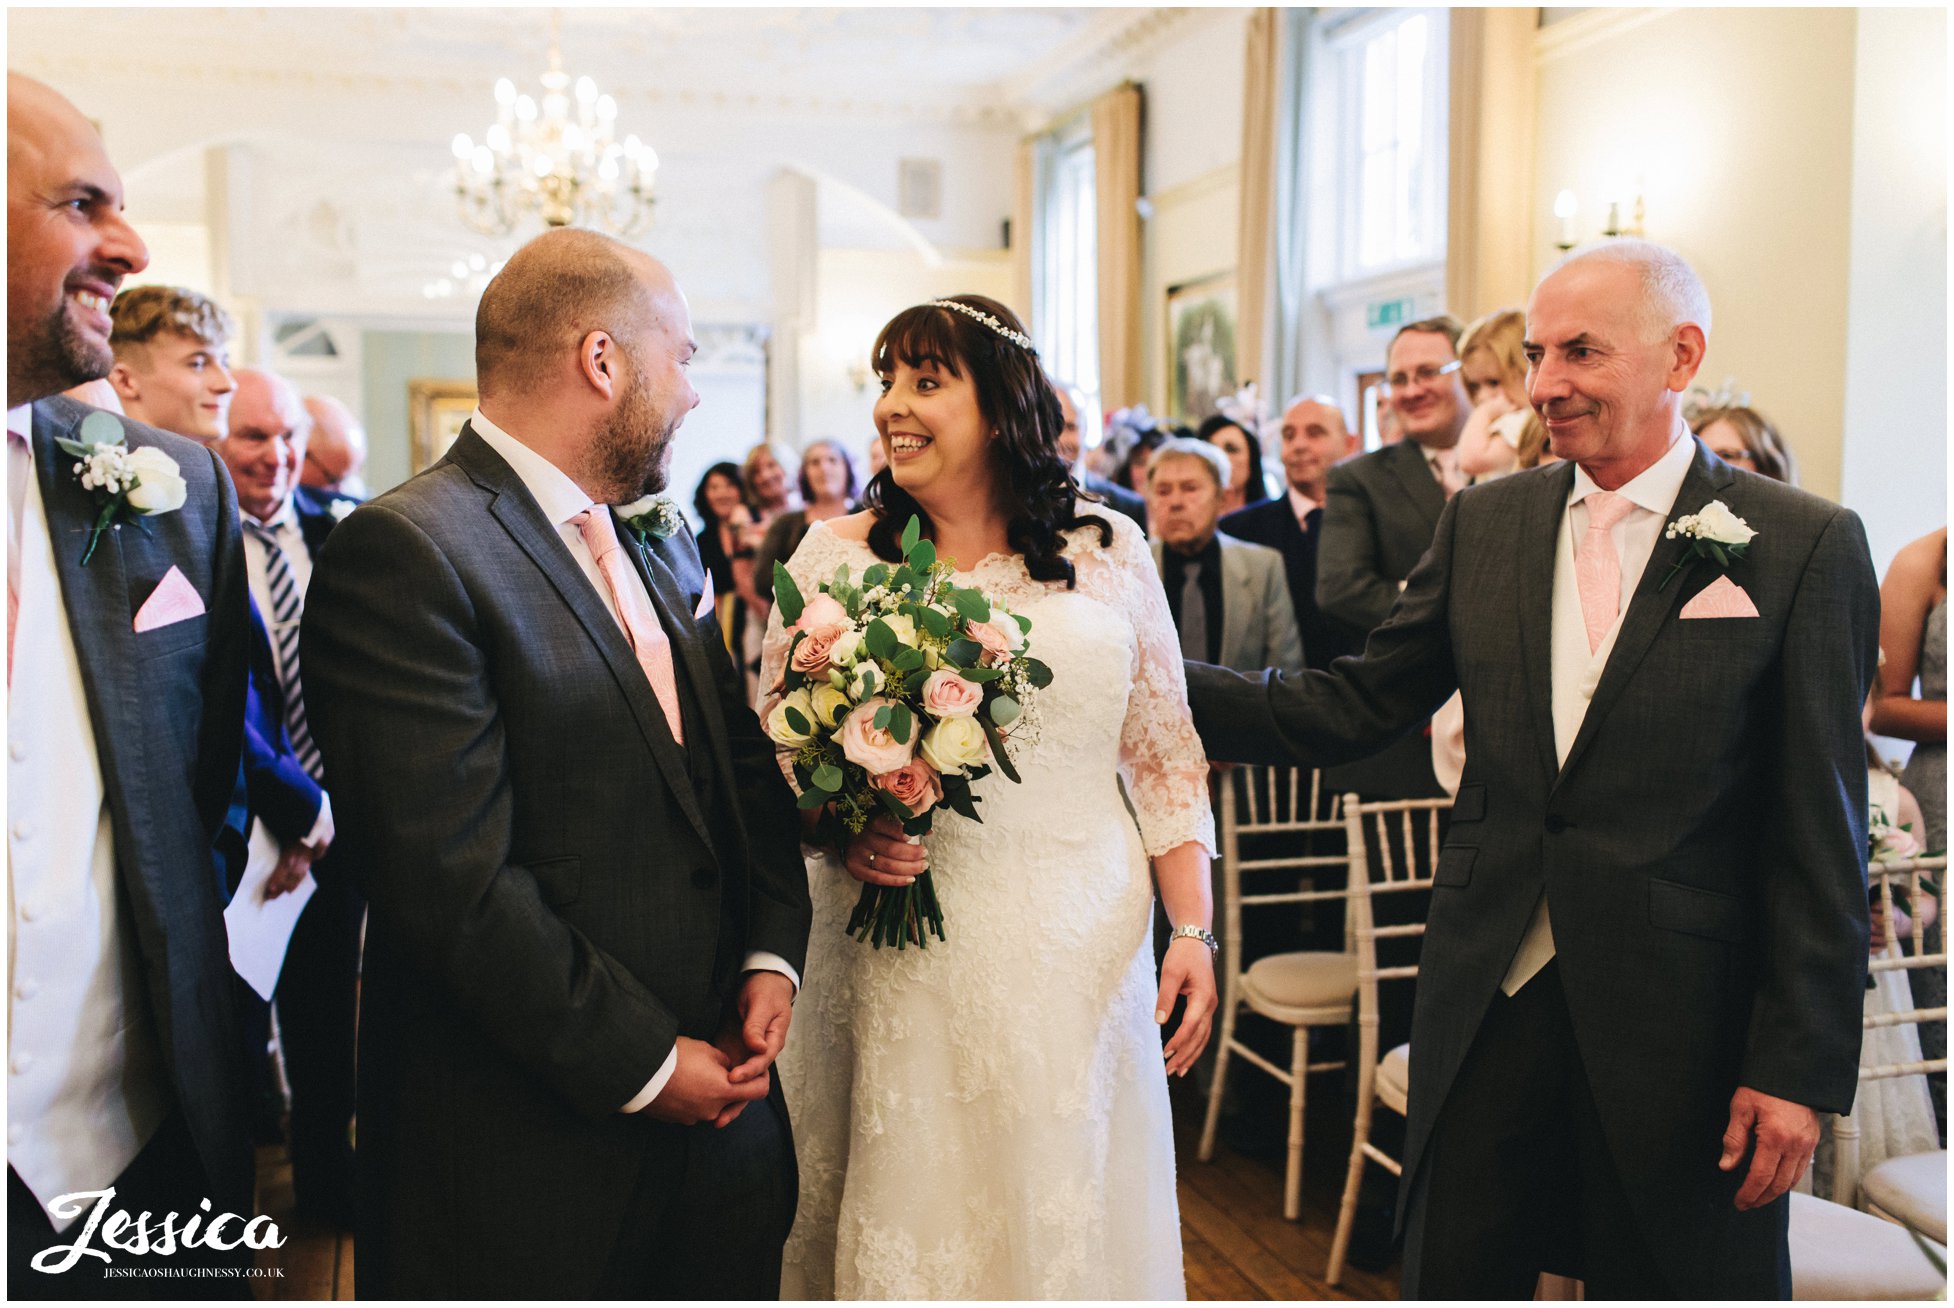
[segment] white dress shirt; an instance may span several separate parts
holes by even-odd
[[[1551,623],[1551,698],[1557,762],[1564,763],[1584,720],[1586,712],[1612,650],[1631,599],[1671,513],[1694,456],[1695,444],[1680,425],[1667,451],[1656,462],[1616,491],[1635,506],[1609,532],[1621,564],[1621,592],[1617,617],[1596,649],[1590,652],[1575,572],[1575,548],[1588,526],[1587,496],[1600,489],[1582,468],[1577,466],[1557,540]],[[1501,986],[1508,996],[1515,994],[1555,954],[1545,888]]]
[[[10,458],[9,474],[25,477],[19,513],[10,525],[20,598],[12,674],[23,690],[9,697],[8,748],[9,1015],[8,1162],[43,1205],[64,1193],[105,1188],[132,1162],[168,1112],[172,1094],[127,912],[120,901],[111,819],[93,724],[30,449]],[[31,412],[9,410],[9,428],[31,432]]]
[[[248,588],[269,636],[274,667],[282,685],[290,684],[280,644],[281,628],[276,619],[269,581],[266,544],[248,529],[242,532],[247,568]],[[262,522],[241,511],[241,517],[270,531],[285,555],[300,601],[301,614],[312,571],[310,552],[297,521],[293,500],[289,497],[272,519]],[[316,822],[301,842],[323,852],[336,835],[329,794],[322,789]],[[253,848],[253,860],[264,857],[261,848]],[[249,867],[246,876],[255,875],[256,867]]]
[[[596,503],[572,478],[539,453],[483,416],[478,407],[468,419],[474,431],[514,470],[561,538],[621,631],[626,630],[610,588],[574,519]],[[677,1053],[675,1046],[643,1089],[620,1109],[624,1113],[638,1112],[655,1100],[676,1069]],[[799,989],[798,974],[786,960],[769,951],[750,951],[743,962],[745,971],[773,971],[783,974]]]
[[[1306,531],[1308,530],[1307,517],[1309,513],[1323,507],[1320,503],[1303,494],[1293,484],[1287,487],[1288,501],[1299,525]]]

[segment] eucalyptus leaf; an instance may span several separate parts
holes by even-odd
[[[1032,658],[1026,658],[1024,664],[1027,679],[1034,688],[1043,688],[1050,685],[1053,675],[1048,666],[1039,660]]]
[[[959,637],[948,645],[945,652],[945,659],[961,668],[975,668],[979,663],[983,654],[983,647],[975,641],[965,637]]]
[[[936,549],[931,541],[918,541],[908,553],[906,560],[910,566],[922,570],[928,570],[936,564]]]
[[[915,546],[920,538],[920,517],[916,515],[911,515],[901,534],[901,549],[906,557]]]
[[[989,743],[993,759],[1004,776],[1015,783],[1022,782],[1020,777],[1004,749],[1002,739],[993,724],[977,719]]]
[[[959,670],[959,675],[968,680],[981,684],[989,683],[998,679],[1003,675],[1002,670],[988,667],[970,667]]]
[[[896,742],[907,745],[914,722],[912,711],[905,705],[899,703],[891,706],[889,729]]]
[[[877,708],[872,719],[872,724],[875,729],[884,730],[889,728],[894,705],[884,705]]]
[[[781,613],[783,623],[789,625],[797,622],[805,607],[805,602],[792,576],[780,561],[774,563],[774,580],[775,602]]]
[[[948,615],[931,605],[917,605],[915,615],[918,623],[929,634],[939,639],[946,638],[950,633],[951,621]]]
[[[877,563],[865,570],[862,579],[862,583],[865,588],[873,588],[886,582],[890,574],[890,569],[887,564]]]
[[[957,610],[967,621],[989,622],[991,612],[989,602],[982,592],[974,589],[960,589],[955,592],[953,603]]]
[[[830,800],[830,794],[817,789],[810,789],[801,794],[797,801],[797,808],[804,810],[819,808]]]
[[[905,647],[897,652],[891,660],[892,665],[896,670],[906,672],[922,667],[925,661],[925,656],[922,650],[911,647]]]
[[[802,735],[812,735],[812,726],[808,719],[797,709],[790,705],[784,706],[783,715],[788,726],[796,733]]]
[[[869,623],[865,633],[865,642],[872,657],[879,660],[887,660],[893,657],[900,644],[892,628],[879,617]]]
[[[844,774],[840,768],[831,763],[825,762],[814,770],[811,780],[813,784],[821,790],[830,793],[837,793],[842,789],[844,782]]]
[[[1007,695],[999,695],[991,703],[989,709],[990,718],[999,728],[1008,727],[1021,716],[1022,709],[1017,700]]]

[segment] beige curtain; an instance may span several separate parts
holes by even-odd
[[[1463,322],[1502,307],[1523,305],[1532,283],[1533,136],[1535,76],[1532,54],[1538,10],[1527,8],[1454,9],[1450,13],[1449,80],[1449,149],[1446,308]]]
[[[1274,147],[1277,128],[1276,99],[1281,51],[1279,10],[1260,7],[1252,12],[1247,27],[1241,158],[1239,173],[1238,255],[1237,276],[1238,318],[1236,340],[1238,379],[1260,381],[1265,400],[1281,403],[1281,397],[1270,396],[1264,365],[1269,307],[1274,277]]]
[[[1010,254],[1012,266],[1013,301],[1010,306],[1035,336],[1037,328],[1032,317],[1034,308],[1032,247],[1035,197],[1037,144],[1035,137],[1021,139],[1018,147],[1011,224]]]
[[[1140,193],[1142,115],[1141,87],[1129,82],[1101,96],[1091,107],[1091,126],[1095,165],[1100,393],[1104,410],[1133,405],[1143,399],[1144,380],[1141,362],[1141,232],[1137,204]]]

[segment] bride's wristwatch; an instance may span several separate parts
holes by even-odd
[[[1170,935],[1170,944],[1174,939],[1189,938],[1199,940],[1209,948],[1212,958],[1218,951],[1218,940],[1210,930],[1194,925],[1181,925],[1174,928]]]

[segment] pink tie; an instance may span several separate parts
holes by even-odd
[[[1591,653],[1596,652],[1619,613],[1622,574],[1620,556],[1610,536],[1611,529],[1635,507],[1632,501],[1616,493],[1597,490],[1589,493],[1583,500],[1588,509],[1588,527],[1575,553],[1576,579]]]
[[[7,624],[7,683],[11,686],[15,630],[19,606],[21,534],[27,483],[32,474],[31,454],[25,434],[8,429],[9,461],[8,469],[9,497],[8,609]]]
[[[674,740],[683,745],[682,723],[670,643],[650,603],[645,586],[626,560],[607,507],[597,506],[579,513],[571,521],[578,527],[611,592],[629,642],[663,712]]]

